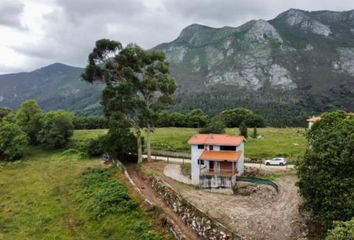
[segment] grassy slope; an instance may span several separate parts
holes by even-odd
[[[258,129],[258,133],[261,137],[258,139],[249,138],[245,146],[245,156],[252,159],[265,159],[280,156],[288,157],[295,160],[297,156],[303,156],[306,146],[306,140],[304,136],[305,130],[301,128],[263,128]],[[195,133],[197,132],[197,129],[189,128],[157,128],[152,136],[152,145],[154,150],[184,152],[189,152],[190,148],[187,143],[188,139]],[[99,135],[105,134],[106,130],[80,130],[75,132],[74,138],[90,138]],[[237,134],[239,133],[238,129],[227,129],[227,134]],[[248,130],[249,135],[252,135],[253,129]]]
[[[149,217],[143,213],[109,215],[99,221],[93,219],[91,213],[82,208],[75,200],[78,196],[79,192],[76,191],[81,181],[80,173],[88,167],[99,165],[98,161],[86,159],[81,159],[78,155],[68,151],[59,151],[51,152],[42,150],[38,148],[30,148],[27,152],[25,159],[21,161],[9,164],[0,164],[0,239],[5,240],[9,239],[13,240],[20,239],[76,239],[139,239],[134,228],[143,221],[150,221]]]

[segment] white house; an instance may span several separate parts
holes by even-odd
[[[316,122],[322,119],[320,118],[322,117],[317,116],[313,116],[313,117],[307,119],[308,125],[308,129],[311,129],[312,125]]]
[[[236,182],[236,176],[242,175],[244,171],[244,144],[245,138],[241,136],[230,136],[223,134],[197,134],[190,138],[188,142],[191,146],[191,168],[192,184],[210,188],[211,187],[232,187]]]

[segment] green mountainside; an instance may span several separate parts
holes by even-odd
[[[172,69],[172,75],[177,79],[178,87],[175,104],[173,110],[187,112],[194,108],[201,108],[211,115],[231,107],[248,107],[265,116],[267,122],[277,125],[296,125],[304,123],[304,119],[310,115],[338,108],[354,112],[354,10],[342,12],[324,11],[310,12],[291,8],[270,21],[254,20],[238,27],[213,28],[196,24],[186,27],[177,39],[169,43],[160,44],[154,48],[165,52]],[[8,106],[16,108],[24,98],[37,98],[44,109],[63,108],[86,114],[99,111],[99,90],[102,86],[93,86],[79,80],[80,69],[59,64],[55,64],[29,73],[8,74],[0,76],[0,106]]]
[[[80,75],[84,69],[80,68],[74,67],[58,63],[56,63],[31,72],[27,72],[11,74],[0,75],[0,107],[9,107],[15,109],[26,99],[36,99],[42,108],[46,110],[59,109],[63,109],[76,112],[83,114],[91,114],[100,113],[100,106],[99,102],[101,93],[102,85],[92,85],[80,80]]]

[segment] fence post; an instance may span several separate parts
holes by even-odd
[[[167,163],[169,163],[169,156],[167,156]]]

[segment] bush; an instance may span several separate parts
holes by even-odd
[[[16,114],[16,122],[27,135],[29,139],[31,144],[35,145],[39,143],[39,133],[42,127],[42,119],[43,115],[42,111],[35,100],[25,100],[21,105]]]
[[[128,159],[130,154],[134,155],[137,151],[137,139],[135,135],[130,131],[130,122],[126,118],[122,117],[116,118],[111,121],[110,128],[104,140],[103,146],[106,151],[113,159],[117,159],[123,161]]]
[[[104,168],[87,168],[82,174],[83,180],[78,195],[79,196],[76,200],[81,202],[83,207],[91,213],[92,213],[94,218],[98,220],[110,214],[115,214],[119,213],[123,214],[127,212],[138,210],[138,203],[131,199],[129,195],[124,187],[117,178],[111,178],[109,170]]]
[[[232,109],[226,110],[219,114],[220,119],[225,123],[226,127],[232,127],[230,128],[236,127],[240,127],[241,123],[243,122],[245,123],[247,127],[264,127],[264,122],[263,118],[259,115],[256,114],[252,111],[248,109],[242,108],[236,108]]]
[[[327,229],[331,227],[333,220],[346,221],[352,218],[354,214],[354,137],[354,117],[342,111],[322,114],[321,120],[315,123],[307,133],[308,147],[305,155],[303,159],[297,163],[299,182],[299,191],[304,200],[303,207],[312,212],[315,221],[321,223],[324,230],[321,232],[325,233]]]
[[[246,137],[244,138],[248,138],[248,130],[246,125],[245,122],[243,122],[239,125],[241,126],[239,128],[240,136]]]
[[[92,139],[88,142],[87,147],[86,153],[91,157],[97,157],[102,155],[106,152],[105,150],[106,136],[101,136],[95,139]]]
[[[208,116],[200,109],[195,109],[191,111],[186,115],[187,121],[187,126],[190,127],[198,127],[196,128],[204,127],[208,122]]]
[[[207,126],[200,130],[199,133],[205,133],[203,134],[211,133],[218,134],[225,133],[225,124],[218,118],[213,118],[211,122],[207,124]]]
[[[9,115],[11,114],[15,114],[14,113],[11,109],[7,108],[0,108],[0,122]]]
[[[328,234],[326,238],[326,240],[347,240],[354,239],[354,218],[353,218],[349,221],[344,222],[342,221],[338,221],[334,222],[334,228],[328,232]]]
[[[26,145],[28,142],[28,140],[25,133],[23,132],[19,126],[13,123],[4,122],[0,122],[0,160],[6,161],[10,161],[18,159],[22,157],[23,155],[24,149]]]
[[[72,138],[74,127],[72,122],[73,118],[71,114],[64,111],[59,110],[57,111],[51,111],[46,114],[43,118],[43,127],[39,134],[40,142],[52,148],[60,148],[66,146],[70,141],[71,136]]]

